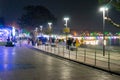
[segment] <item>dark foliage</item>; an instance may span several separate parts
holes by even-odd
[[[25,28],[29,29],[27,28],[31,29],[35,29],[35,27],[39,27],[41,25],[45,26],[45,24],[46,26],[48,22],[52,22],[53,24],[56,23],[56,19],[57,20],[53,14],[46,8],[43,6],[38,5],[38,6],[29,5],[29,6],[24,7],[25,12],[21,17],[21,19],[20,17],[18,22],[21,27],[21,28]]]
[[[116,7],[116,10],[120,11],[120,0],[98,0],[100,5],[110,6],[110,5],[114,7],[115,9]]]

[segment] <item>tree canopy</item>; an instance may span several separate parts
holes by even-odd
[[[52,22],[53,24],[56,23],[56,19],[57,20],[55,16],[46,8],[43,6],[39,5],[35,6],[31,5],[27,5],[29,6],[26,6],[23,8],[25,12],[26,13],[22,14],[23,15],[19,18],[18,23],[21,27],[21,28],[25,28],[29,29],[27,28],[31,29],[35,29],[35,27],[39,27],[41,25],[45,26],[45,24],[46,26],[48,22]]]
[[[120,0],[98,0],[99,4],[103,6],[112,6],[117,10],[120,12]],[[120,28],[120,24],[119,24],[115,22],[108,16],[106,17],[106,21],[113,25],[114,26],[118,28]]]
[[[105,6],[110,5],[116,8],[116,10],[120,11],[120,0],[98,0],[101,6],[102,5],[107,5]]]

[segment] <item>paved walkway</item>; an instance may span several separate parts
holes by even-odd
[[[51,47],[50,45],[46,46],[45,45],[41,45],[39,46],[34,46],[34,48],[47,52],[51,53],[55,55],[57,55],[64,58],[72,60],[78,62],[89,65],[90,66],[102,69],[116,74],[120,74],[120,53],[114,52],[112,52],[106,51],[106,55],[104,57],[101,50],[96,50],[84,48],[80,48],[76,51],[72,51],[65,48],[67,47],[59,45],[56,47]]]
[[[89,67],[84,65],[78,64],[74,63],[76,62],[71,62],[71,61],[60,58],[47,55],[43,52],[38,50],[33,50],[33,48],[31,49],[23,45],[19,46],[11,47],[3,47],[5,46],[0,47],[0,80],[119,80],[120,78],[120,76],[118,75],[110,74],[104,71]]]

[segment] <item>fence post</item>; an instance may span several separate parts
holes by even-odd
[[[63,47],[63,58],[64,56],[64,45]]]
[[[77,59],[77,54],[78,48],[76,46],[76,61]]]
[[[46,44],[45,46],[45,52],[46,50]]]
[[[70,45],[69,47],[69,60],[70,58]]]
[[[110,72],[110,49],[108,52],[108,69]]]
[[[69,50],[69,60],[70,58],[70,48]]]
[[[84,50],[84,64],[86,61],[86,47]]]
[[[43,48],[43,43],[41,46],[41,51]]]
[[[48,45],[48,52],[50,52],[50,45]]]
[[[52,45],[51,47],[51,54],[52,52]]]
[[[96,47],[95,49],[95,67],[96,65]]]
[[[55,53],[55,48],[58,46],[54,47],[54,55]]]
[[[58,47],[58,55],[59,53],[59,45]]]

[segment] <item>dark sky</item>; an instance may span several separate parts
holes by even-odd
[[[42,5],[49,9],[58,19],[58,23],[55,27],[59,28],[57,29],[62,29],[65,22],[63,21],[63,17],[65,16],[69,16],[70,18],[69,24],[68,24],[71,29],[79,30],[98,31],[102,31],[102,14],[103,13],[99,12],[99,6],[97,0],[0,0],[0,16],[4,16],[7,23],[10,23],[14,21],[19,17],[20,17],[23,11],[22,7],[29,5]],[[120,23],[120,13],[116,12],[115,10],[111,9],[109,12],[109,17],[110,15],[113,19],[119,23]],[[114,27],[108,24],[106,24],[106,31],[114,32],[119,31],[120,31],[120,29]]]

